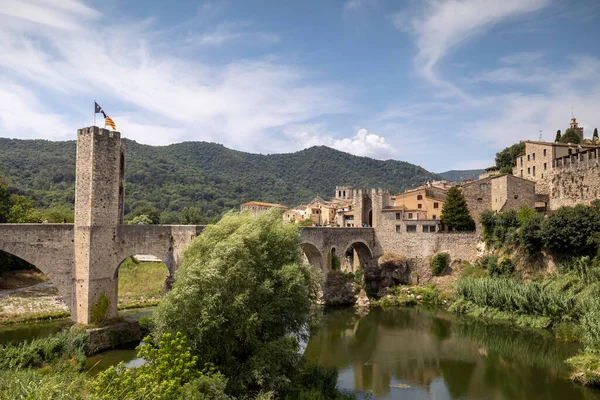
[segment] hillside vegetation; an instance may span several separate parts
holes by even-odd
[[[383,161],[355,156],[326,147],[314,147],[290,154],[260,155],[232,150],[218,144],[202,142],[186,142],[161,147],[145,145],[126,140],[126,214],[136,214],[136,210],[156,209],[160,214],[160,223],[206,223],[214,221],[225,211],[237,207],[245,201],[255,200],[280,203],[290,206],[308,202],[317,194],[327,197],[333,194],[336,185],[351,185],[358,188],[382,187],[394,193],[441,177],[422,168],[405,162],[392,160]],[[0,174],[14,193],[25,195],[35,200],[37,208],[67,205],[71,207],[74,201],[76,141],[56,142],[41,140],[20,140],[0,138]]]

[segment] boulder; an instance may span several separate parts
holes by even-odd
[[[370,306],[370,301],[364,289],[361,289],[355,304],[358,308],[368,309]]]

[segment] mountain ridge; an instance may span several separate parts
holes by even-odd
[[[328,197],[334,194],[335,185],[346,185],[361,188],[381,187],[395,193],[441,178],[419,166],[398,160],[378,160],[349,154],[324,146],[315,146],[292,153],[262,155],[230,149],[221,144],[198,141],[181,142],[164,146],[152,146],[125,139],[126,145],[126,206],[126,214],[142,207],[155,207],[161,214],[161,223],[176,223],[183,208],[196,208],[201,216],[201,222],[209,222],[217,218],[226,210],[238,208],[241,203],[252,200],[272,202],[292,206],[308,202],[317,194]],[[12,139],[0,138],[0,176],[6,180],[14,193],[24,194],[33,198],[40,207],[59,205],[72,205],[74,201],[75,163],[76,141],[57,142],[37,139]]]

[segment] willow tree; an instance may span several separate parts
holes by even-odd
[[[183,254],[183,263],[176,275],[174,287],[161,302],[155,314],[156,334],[182,332],[189,340],[189,344],[199,359],[199,364],[212,363],[229,378],[229,393],[238,394],[254,390],[280,390],[287,386],[301,362],[298,338],[306,337],[312,309],[319,288],[308,266],[303,264],[299,244],[299,232],[294,224],[284,224],[280,211],[272,210],[255,217],[245,213],[228,213],[217,224],[210,226],[190,244]]]

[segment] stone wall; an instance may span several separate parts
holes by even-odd
[[[550,175],[551,183],[552,188],[549,195],[549,206],[550,210],[555,210],[562,206],[573,206],[577,204],[588,204],[592,201],[600,198],[600,159],[596,159],[572,164],[568,167],[555,168]]]

